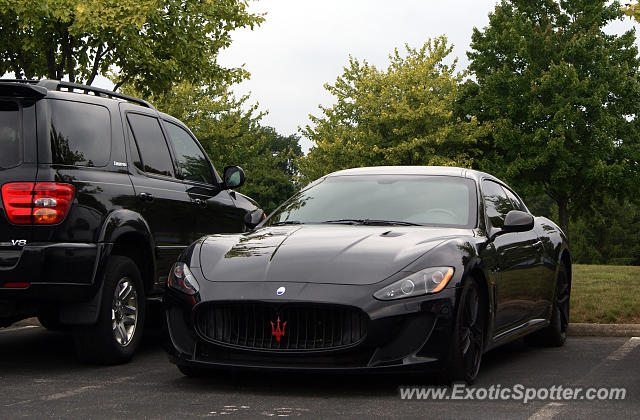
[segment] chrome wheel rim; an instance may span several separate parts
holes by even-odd
[[[117,283],[114,294],[112,306],[112,324],[114,339],[122,346],[127,346],[131,341],[135,333],[138,319],[138,299],[136,290],[133,282],[129,277],[124,277]]]
[[[483,329],[481,323],[480,302],[480,298],[476,287],[471,287],[465,297],[463,303],[463,308],[462,321],[460,330],[460,346],[462,353],[462,359],[465,373],[468,378],[473,378],[478,374],[483,348]]]

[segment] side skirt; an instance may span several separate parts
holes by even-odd
[[[496,335],[492,338],[491,343],[487,348],[487,350],[497,347],[524,336],[535,331],[543,328],[549,325],[549,321],[545,319],[532,319],[522,324]]]

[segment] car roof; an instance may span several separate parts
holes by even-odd
[[[148,102],[142,99],[105,89],[58,80],[45,79],[39,80],[15,79],[4,79],[0,78],[0,86],[5,90],[9,89],[14,92],[18,92],[22,96],[35,97],[39,99],[44,97],[58,99],[86,102],[101,105],[107,105],[125,101],[141,107],[150,109],[155,111],[155,108]]]
[[[477,181],[484,179],[493,179],[502,182],[493,176],[483,172],[466,168],[438,166],[375,166],[369,167],[354,168],[337,171],[326,175],[327,177],[338,176],[363,175],[420,175],[443,176],[453,176],[473,179]]]

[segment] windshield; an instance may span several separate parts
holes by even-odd
[[[475,227],[477,210],[475,181],[469,179],[451,176],[383,175],[365,175],[351,176],[346,175],[328,177],[314,186],[295,195],[271,215],[265,225],[317,223],[428,225],[468,228]]]

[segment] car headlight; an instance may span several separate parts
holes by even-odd
[[[374,293],[374,297],[380,300],[391,300],[409,297],[413,297],[438,292],[443,289],[452,277],[455,269],[451,267],[432,267],[410,275],[389,285]]]
[[[168,280],[168,286],[173,289],[180,291],[188,295],[194,295],[199,292],[199,285],[186,263],[180,262],[176,262],[172,268]]]

